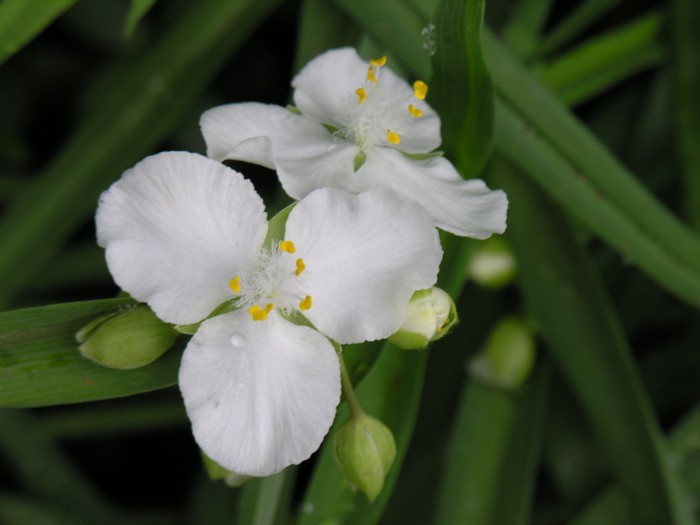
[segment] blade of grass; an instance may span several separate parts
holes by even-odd
[[[606,91],[618,82],[640,71],[660,63],[665,56],[665,50],[661,38],[663,20],[659,13],[651,12],[603,34],[594,37],[559,57],[544,69],[539,76],[542,81],[563,102],[568,105],[576,105],[598,94]]]
[[[18,310],[0,314],[0,407],[26,407],[55,405],[126,396],[170,386],[176,384],[182,344],[178,345],[152,364],[133,370],[116,370],[104,368],[82,357],[79,353],[75,339],[76,332],[96,317],[113,312],[130,303],[128,299],[109,300],[84,302]]]
[[[526,301],[553,358],[562,371],[595,430],[612,469],[633,503],[639,524],[693,524],[687,508],[681,505],[682,497],[678,482],[669,470],[660,432],[638,372],[632,360],[621,328],[587,255],[577,243],[565,217],[522,174],[502,167],[496,175],[511,199],[509,233],[518,262],[519,279]]]
[[[126,39],[130,38],[141,20],[155,4],[156,0],[131,0],[129,10],[123,32]]]
[[[551,54],[557,51],[567,44],[574,40],[590,28],[594,23],[623,2],[623,0],[589,0],[575,8],[573,12],[544,37],[540,45],[536,50],[536,57],[543,57]]]
[[[468,523],[472,525],[524,525],[529,523],[544,425],[551,370],[549,363],[542,363],[526,385],[515,391],[507,391],[477,380],[467,382],[458,405],[456,419],[452,429],[445,470],[441,486],[439,505],[433,523]]]
[[[467,178],[476,177],[481,173],[493,150],[493,90],[490,78],[483,61],[481,46],[481,31],[484,13],[484,0],[441,0],[435,16],[437,52],[432,57],[433,74],[431,80],[433,95],[430,100],[441,119],[442,127],[443,147],[464,170],[463,175]]]
[[[503,35],[510,47],[520,57],[525,60],[531,56],[541,38],[541,33],[547,21],[553,4],[553,0],[525,0],[516,4],[511,11],[513,11],[511,19],[503,31]]]
[[[5,281],[0,291],[0,309],[6,308],[40,268],[50,260],[73,231],[94,212],[99,192],[165,138],[189,110],[221,65],[281,0],[204,0],[189,5],[158,43],[146,53],[117,69],[110,78],[108,96],[95,105],[62,151],[20,198],[16,199],[0,223],[0,275],[12,275],[14,279]]]
[[[0,5],[0,65],[35,37],[56,18],[75,4],[76,0],[4,0]]]
[[[692,0],[672,0],[671,5],[671,32],[674,57],[673,66],[676,121],[680,139],[679,146],[683,167],[686,194],[685,211],[690,223],[696,230],[700,230],[700,150],[698,146],[700,138],[700,102],[697,95],[700,91],[700,70],[697,66],[697,58],[700,53],[700,36],[697,29],[697,22],[700,18],[700,3]]]

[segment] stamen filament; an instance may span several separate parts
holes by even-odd
[[[424,82],[419,80],[413,83],[414,90],[414,94],[417,99],[424,100],[426,97],[428,90],[428,85]]]

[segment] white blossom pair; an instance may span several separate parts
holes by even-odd
[[[364,63],[351,48],[327,52],[311,62],[293,81],[296,111],[257,103],[235,104],[212,109],[201,117],[210,159],[191,153],[161,153],[139,163],[102,195],[97,214],[98,243],[106,249],[108,266],[118,285],[138,300],[147,303],[161,320],[178,325],[202,323],[184,351],[178,380],[197,443],[215,462],[242,475],[265,476],[305,460],[317,449],[333,421],[341,390],[338,356],[330,340],[343,344],[388,338],[400,328],[411,294],[434,285],[442,253],[435,225],[458,235],[482,238],[504,230],[507,201],[502,191],[490,191],[481,180],[463,180],[448,160],[433,152],[440,144],[440,120],[424,100],[428,86],[418,81],[412,87],[385,67],[386,58]],[[263,204],[250,182],[218,162],[225,159],[247,160],[276,170],[286,192],[299,201],[287,217],[283,238],[270,238]]]

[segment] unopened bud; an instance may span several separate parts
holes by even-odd
[[[383,488],[385,478],[394,460],[396,453],[395,441],[391,432],[385,425],[375,418],[364,414],[350,418],[339,430],[335,438],[334,445],[335,457],[341,469],[352,485],[366,495],[370,502],[374,501]]]
[[[156,360],[172,346],[178,334],[172,326],[162,322],[147,306],[137,306],[127,310],[99,318],[88,324],[76,334],[77,343],[80,343],[79,350],[83,356],[105,367],[119,369],[131,369],[144,366]]]
[[[396,333],[389,337],[389,341],[400,348],[407,349],[416,349],[423,348],[433,341],[439,339],[448,333],[452,326],[458,321],[456,309],[453,299],[440,288],[434,287],[430,289],[420,290],[414,293],[410,301],[401,327]]]
[[[512,317],[501,320],[491,332],[484,348],[471,363],[471,371],[480,378],[502,388],[513,389],[519,388],[529,376],[534,364],[536,353],[536,349],[532,331],[526,323],[519,319]]]
[[[227,469],[219,464],[202,452],[201,453],[203,464],[209,478],[214,481],[223,480],[226,485],[233,488],[237,488],[243,485],[246,481],[250,479],[250,476],[243,475]]]
[[[516,260],[511,248],[505,239],[500,236],[492,236],[480,244],[470,259],[468,267],[468,276],[483,287],[495,289],[502,288],[512,283],[516,274]]]

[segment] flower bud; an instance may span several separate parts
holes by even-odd
[[[434,287],[430,289],[420,290],[414,293],[408,305],[402,326],[396,333],[389,337],[389,341],[401,349],[416,349],[423,348],[433,341],[443,337],[458,320],[454,301],[446,292],[439,288]]]
[[[144,366],[154,361],[168,350],[174,342],[178,334],[172,326],[163,322],[146,306],[137,306],[123,311],[96,319],[87,325],[76,334],[77,343],[80,343],[79,350],[83,356],[105,367],[119,369],[131,369]]]
[[[516,273],[516,261],[511,248],[505,239],[500,236],[492,236],[480,244],[470,259],[468,267],[468,274],[475,282],[486,288],[497,289],[507,286],[514,280]]]
[[[483,349],[471,363],[471,371],[480,378],[499,387],[513,390],[519,388],[529,376],[535,362],[536,350],[533,334],[529,326],[520,319],[510,317],[502,320],[493,328]]]
[[[370,502],[374,501],[381,491],[383,486],[385,477],[393,463],[396,453],[395,441],[391,432],[383,423],[376,419],[363,413],[350,419],[339,429],[334,441],[334,451],[336,460],[344,474],[353,486],[361,491],[366,495]]]
[[[214,481],[223,480],[226,485],[232,488],[237,488],[243,485],[246,481],[250,479],[250,476],[243,475],[227,469],[209,457],[203,452],[201,452],[202,461],[209,478]]]

